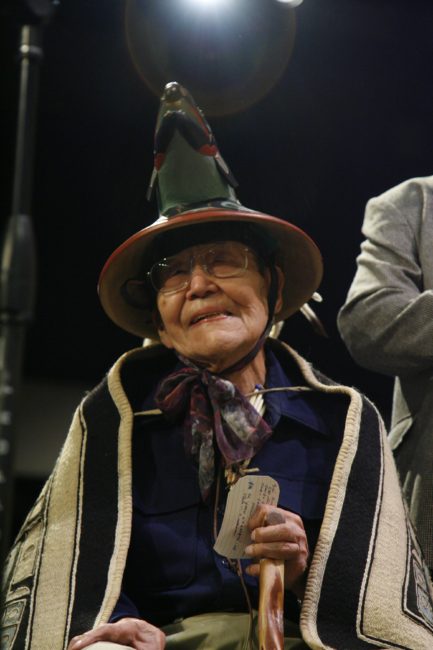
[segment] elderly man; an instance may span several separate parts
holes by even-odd
[[[286,345],[268,337],[274,322],[283,320],[302,307],[319,285],[322,271],[320,252],[308,236],[294,225],[241,206],[234,193],[232,176],[220,155],[206,121],[186,91],[176,83],[165,89],[157,124],[155,166],[151,185],[158,193],[160,219],[127,240],[111,255],[101,274],[99,290],[103,307],[117,325],[147,340],[144,347],[124,354],[101,384],[80,404],[56,467],[12,549],[5,577],[5,606],[2,637],[11,650],[134,648],[138,650],[257,648],[256,621],[262,560],[275,560],[284,564],[284,648],[403,648],[419,650],[433,646],[433,614],[430,585],[422,555],[406,514],[393,461],[379,416],[372,405],[354,390],[329,381]],[[248,520],[250,535],[240,561],[220,553],[214,547],[230,494],[246,475],[274,479],[280,490],[277,504],[260,504]]]

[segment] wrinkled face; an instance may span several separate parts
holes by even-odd
[[[207,364],[213,372],[218,372],[238,361],[251,350],[264,330],[268,316],[268,307],[267,302],[270,280],[269,270],[260,273],[255,254],[251,251],[247,252],[247,267],[241,274],[234,277],[216,277],[205,270],[201,261],[205,258],[203,254],[211,244],[203,244],[184,249],[179,255],[181,273],[188,267],[192,269],[187,286],[178,291],[166,293],[159,291],[157,295],[157,306],[160,318],[158,325],[159,333],[162,343],[166,346],[193,360]],[[225,242],[225,245],[235,252],[237,248],[244,250],[245,246],[238,242]],[[200,258],[189,267],[191,256]],[[281,299],[281,287],[276,308],[280,309]]]

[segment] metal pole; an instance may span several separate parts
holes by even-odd
[[[19,50],[20,70],[20,81],[14,178],[11,215],[7,221],[2,240],[0,264],[0,536],[1,563],[4,559],[9,545],[13,490],[14,430],[17,401],[20,386],[25,330],[32,317],[35,294],[36,258],[33,231],[30,215],[32,192],[34,147],[39,73],[39,64],[42,57],[42,50],[40,45],[42,26],[29,24],[22,26]]]

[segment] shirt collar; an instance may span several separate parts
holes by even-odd
[[[320,434],[328,435],[329,432],[325,422],[319,413],[313,407],[304,393],[292,391],[277,391],[263,394],[266,406],[265,419],[272,428],[275,428],[282,416],[293,420]],[[266,350],[266,365],[267,369],[266,380],[266,388],[289,387],[300,384],[295,383],[289,378],[274,354],[268,347]]]
[[[264,393],[264,399],[266,406],[264,417],[273,430],[283,416],[293,420],[320,434],[329,435],[329,430],[320,414],[311,405],[303,393],[288,391]],[[266,388],[290,387],[299,384],[299,382],[293,382],[287,375],[273,352],[265,345],[266,361]],[[154,397],[156,390],[156,385],[152,391],[146,395],[141,405],[141,410],[155,409]],[[178,362],[177,367],[183,367]]]

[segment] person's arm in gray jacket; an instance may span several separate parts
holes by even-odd
[[[385,374],[402,376],[433,367],[433,177],[409,180],[368,202],[363,227],[364,240],[357,262],[357,270],[345,303],[338,316],[338,326],[342,337],[352,356],[360,365]]]

